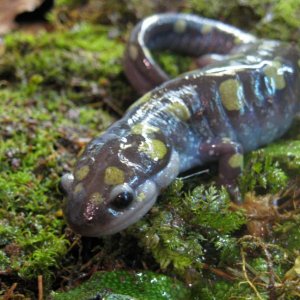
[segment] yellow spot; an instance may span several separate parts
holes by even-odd
[[[238,81],[235,79],[228,79],[221,83],[219,87],[220,94],[221,96],[221,100],[225,108],[229,111],[239,111],[243,109],[244,107],[244,97],[242,88]]]
[[[82,167],[77,170],[76,170],[75,174],[75,178],[80,181],[81,180],[83,180],[88,174],[90,169],[88,165],[86,165]]]
[[[141,202],[145,200],[146,196],[144,192],[142,192],[138,194],[137,197],[137,201],[140,201]]]
[[[130,44],[129,47],[129,55],[132,60],[136,60],[138,56],[138,49],[136,45],[132,44]]]
[[[74,189],[74,194],[78,194],[79,193],[83,190],[83,186],[82,183],[80,183],[76,185]]]
[[[138,123],[134,125],[133,125],[131,129],[131,132],[134,134],[142,135],[143,134],[149,134],[154,133],[160,131],[160,129],[159,128],[148,124]]]
[[[150,140],[152,139],[148,139],[147,141],[141,143],[138,150],[145,153],[152,159],[155,161],[163,159],[166,154],[167,154],[167,150],[166,145],[161,141],[156,139]]]
[[[124,177],[124,172],[120,169],[116,167],[107,167],[105,171],[104,182],[108,185],[116,185],[124,183],[125,175]]]
[[[100,193],[96,192],[95,193],[91,195],[90,200],[91,204],[95,205],[96,206],[100,205],[103,201],[103,198]]]
[[[223,143],[230,143],[233,141],[231,139],[227,137],[223,137],[222,140]]]
[[[55,216],[59,218],[63,217],[63,211],[64,210],[60,209],[55,212]]]
[[[237,45],[242,43],[243,42],[239,37],[235,37],[234,41],[234,45],[235,43]]]
[[[190,113],[186,105],[181,102],[174,102],[172,103],[166,107],[166,111],[167,111],[173,114],[181,120],[183,121],[187,121],[190,117]]]
[[[185,32],[187,24],[185,20],[178,20],[174,25],[174,31],[177,33],[181,33]]]
[[[282,68],[281,69],[282,65],[279,61],[273,61],[272,64],[265,67],[264,70],[265,75],[268,77],[274,82],[276,89],[281,89],[285,88],[286,85]]]
[[[212,31],[212,26],[207,24],[205,26],[204,24],[201,28],[201,30],[202,34],[206,34]]]
[[[233,155],[229,158],[228,163],[231,168],[242,168],[243,166],[243,155],[238,153],[237,153]]]
[[[147,47],[143,47],[142,49],[144,53],[144,56],[149,59],[152,59],[152,56],[150,51]]]
[[[128,108],[128,111],[132,109],[133,108],[137,107],[147,102],[151,99],[151,94],[152,96],[151,92],[148,92],[140,98],[135,102]]]

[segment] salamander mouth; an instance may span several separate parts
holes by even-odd
[[[97,237],[114,234],[126,228],[140,219],[149,211],[154,204],[160,191],[159,187],[153,180],[147,180],[139,185],[135,192],[135,200],[127,207],[123,209],[118,209],[114,206],[112,206],[108,203],[100,208],[92,207],[87,211],[87,208],[79,209],[73,206],[66,210],[65,211],[66,218],[71,228],[76,232],[84,236]]]
[[[132,204],[132,205],[122,211],[117,211],[111,208],[108,208],[107,222],[99,226],[97,234],[99,236],[104,235],[108,235],[116,233],[126,228],[140,219],[149,211],[154,204],[156,200],[159,193],[159,187],[153,180],[147,180],[140,185],[136,190],[136,195],[139,195]],[[140,196],[142,199],[138,200]]]
[[[110,223],[107,226],[99,228],[99,231],[98,231],[96,236],[111,235],[123,230],[129,226],[135,223],[145,215],[151,208],[154,204],[156,200],[158,195],[155,195],[153,198],[133,209],[128,210]]]

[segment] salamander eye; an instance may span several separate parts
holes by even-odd
[[[128,191],[124,191],[115,196],[111,203],[111,204],[115,209],[119,210],[123,209],[127,207],[131,204],[134,199],[134,194]]]

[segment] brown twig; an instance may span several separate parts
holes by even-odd
[[[243,240],[247,240],[246,239],[255,241],[255,242],[263,251],[266,258],[268,271],[269,277],[267,288],[269,292],[269,300],[275,300],[277,299],[276,292],[276,284],[275,280],[276,274],[274,273],[274,269],[271,255],[267,248],[269,247],[264,243],[258,237],[252,236],[247,236],[243,238]],[[241,251],[243,262],[243,271],[246,270],[246,264],[243,249],[241,249]],[[246,281],[250,284],[248,280]],[[245,271],[244,274],[245,276]]]
[[[276,300],[275,281],[275,276],[273,268],[273,263],[271,257],[271,256],[265,245],[261,243],[260,245],[262,248],[265,254],[267,260],[267,264],[269,275],[269,282],[268,286],[269,294],[269,299],[272,300]]]
[[[42,275],[38,275],[38,300],[43,300],[43,277]]]
[[[17,284],[18,283],[14,283],[6,292],[3,297],[3,300],[9,300],[13,295],[15,288],[16,290]]]
[[[258,298],[258,299],[263,300],[263,299],[253,283],[250,280],[248,276],[246,268],[246,264],[245,255],[243,249],[241,249],[242,265],[243,274],[246,280],[246,281],[254,291],[255,293]]]
[[[97,253],[89,260],[84,264],[81,266],[80,271],[82,272],[87,269],[88,269],[92,266],[94,265],[95,260],[99,257],[103,256],[103,252],[102,250]]]
[[[215,274],[216,275],[224,278],[224,279],[232,281],[235,280],[235,277],[227,273],[220,269],[216,268],[214,268],[210,266],[209,265],[204,263],[203,266],[203,268],[208,270]]]

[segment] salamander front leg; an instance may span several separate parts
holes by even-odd
[[[240,204],[242,201],[239,189],[238,190],[237,182],[238,176],[241,174],[243,166],[243,151],[242,146],[238,143],[226,138],[221,139],[217,138],[207,142],[201,145],[200,152],[201,157],[203,157],[204,161],[208,161],[219,160],[219,173],[218,184],[225,186],[233,199],[233,201]]]

